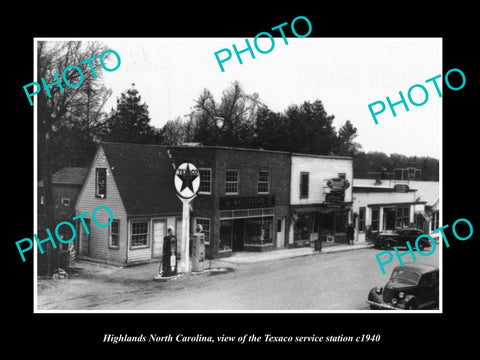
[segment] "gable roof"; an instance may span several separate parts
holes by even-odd
[[[77,185],[82,186],[87,174],[89,169],[84,167],[65,167],[52,175],[52,184],[73,185]],[[38,182],[38,186],[43,186],[43,180]]]
[[[157,145],[150,145],[106,142],[101,144],[103,148],[128,215],[147,215],[181,213],[182,205],[176,194],[173,181],[174,170],[167,153],[166,147]]]

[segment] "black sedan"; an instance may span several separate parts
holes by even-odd
[[[419,309],[434,308],[438,307],[439,299],[439,269],[434,266],[415,262],[406,264],[403,266],[397,266],[393,271],[390,279],[383,288],[379,287],[372,288],[369,293],[367,302],[371,309],[414,310]]]
[[[413,228],[400,228],[388,233],[378,233],[373,235],[373,240],[375,247],[379,248],[383,248],[389,250],[394,248],[392,247],[407,247],[406,242],[408,241],[413,249],[415,248],[415,244],[417,237],[424,234],[421,230]],[[432,246],[430,242],[427,238],[421,238],[418,243],[418,249],[421,251],[426,247]]]

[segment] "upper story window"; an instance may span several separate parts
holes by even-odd
[[[106,196],[106,185],[107,179],[106,168],[96,168],[96,184],[95,195],[96,197],[105,198]]]
[[[212,173],[211,169],[207,168],[201,168],[199,169],[200,177],[200,182],[199,193],[202,194],[211,194],[211,173]]]
[[[302,172],[300,175],[300,198],[308,198],[309,194],[309,173],[307,172]]]
[[[226,194],[238,194],[238,185],[239,181],[238,176],[238,170],[226,170],[226,174],[225,191]]]
[[[269,193],[270,188],[269,184],[270,178],[270,172],[267,170],[260,170],[258,174],[258,189],[257,189],[259,194],[265,194]]]
[[[70,198],[61,198],[61,203],[65,206],[69,206],[70,204]]]

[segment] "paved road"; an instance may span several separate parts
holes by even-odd
[[[50,279],[39,293],[39,308],[50,309],[58,308],[106,310],[369,310],[365,300],[369,290],[375,286],[384,285],[393,267],[398,264],[396,259],[386,267],[387,274],[383,276],[374,256],[381,251],[373,248],[353,251],[314,255],[296,258],[262,262],[253,264],[232,264],[227,262],[215,261],[214,267],[225,267],[229,271],[213,271],[196,275],[186,275],[168,282],[155,282],[149,279],[125,281],[115,280],[115,272],[107,280],[96,277],[89,280],[81,279],[69,279],[70,285],[66,282],[58,284],[59,288],[52,288]],[[417,256],[417,261],[438,266],[438,250],[433,255],[426,257]],[[75,290],[69,293],[61,286],[75,286]],[[124,275],[135,268],[125,268]],[[408,262],[411,256],[405,256],[403,260]],[[84,281],[85,291],[83,291],[80,281]],[[52,300],[51,294],[56,294],[56,301]],[[63,299],[58,294],[63,294]]]

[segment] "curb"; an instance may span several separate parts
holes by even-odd
[[[365,245],[361,245],[349,247],[348,246],[339,248],[335,247],[326,248],[330,250],[325,251],[325,247],[322,251],[311,250],[313,251],[308,253],[303,253],[293,254],[277,257],[257,258],[253,257],[249,259],[239,259],[235,260],[227,258],[220,259],[224,262],[241,265],[242,264],[247,264],[258,263],[266,261],[274,261],[294,258],[307,256],[324,254],[349,251],[367,249],[375,246],[372,244]]]

